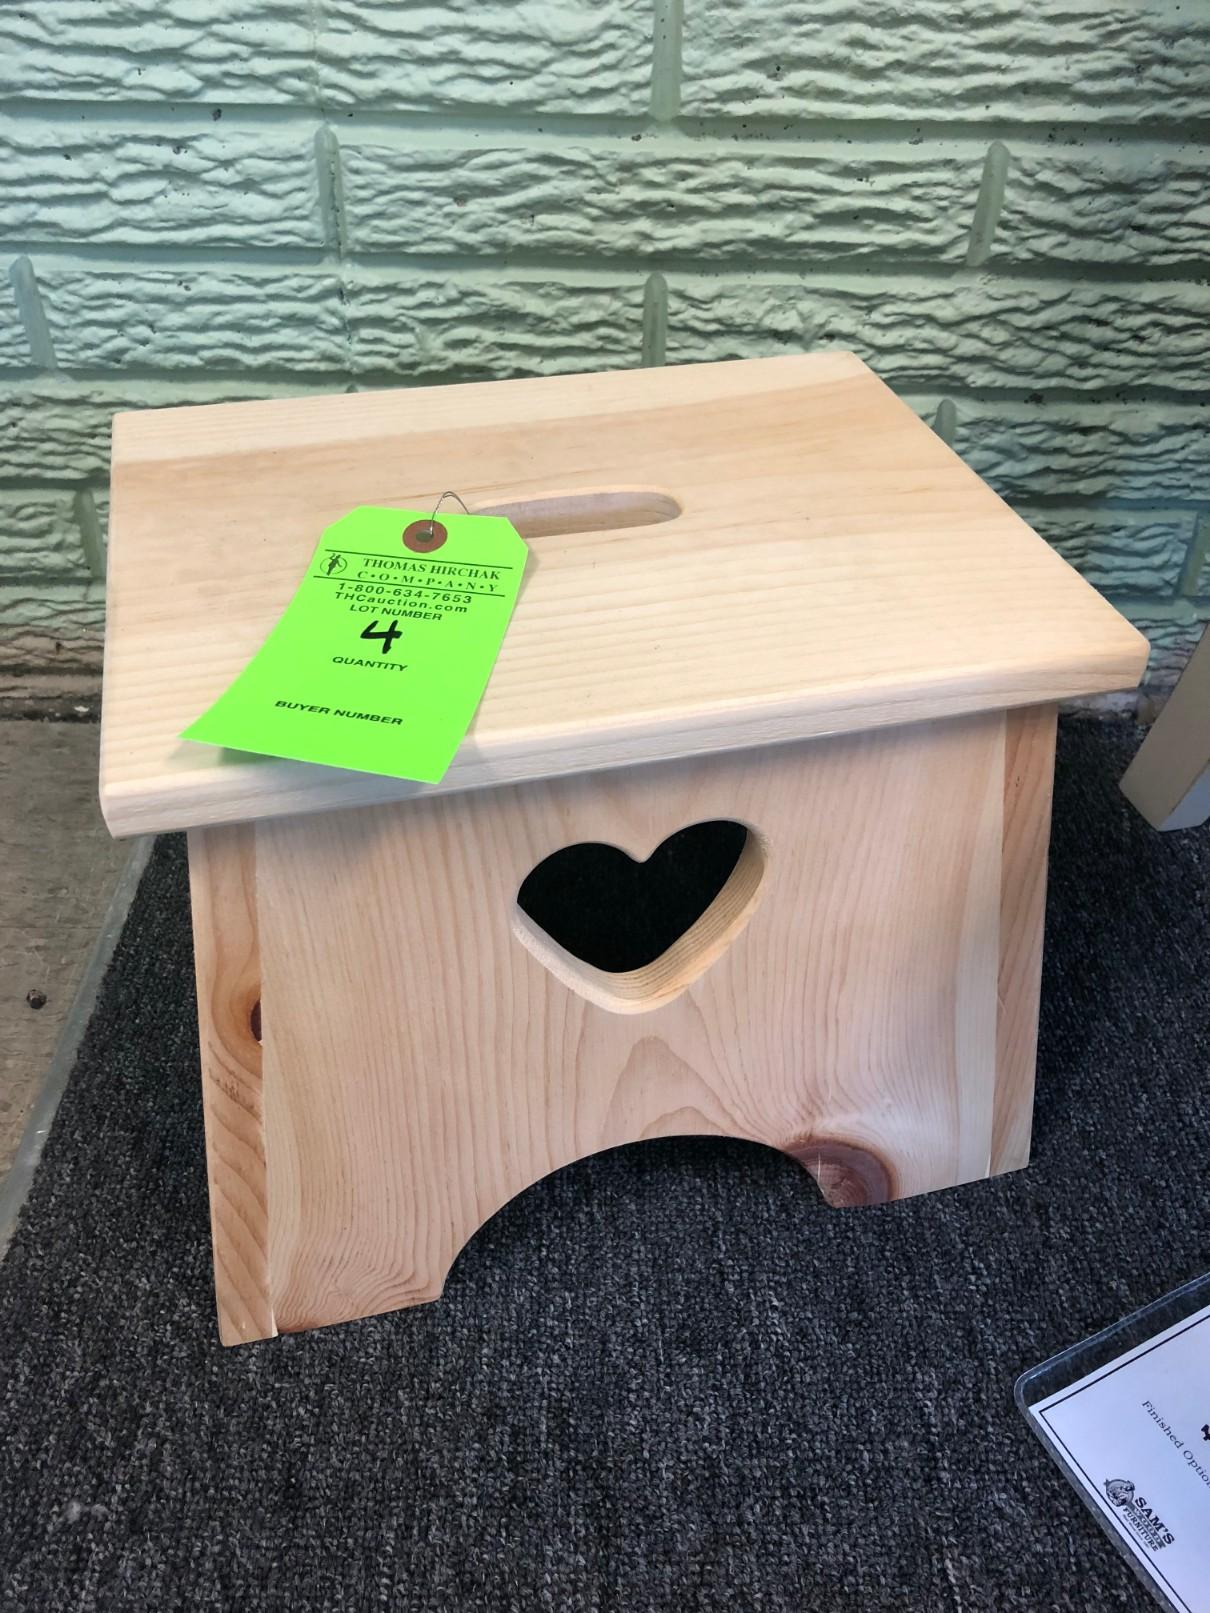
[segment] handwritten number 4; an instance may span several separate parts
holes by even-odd
[[[1204,1440],[1210,1441],[1210,1424],[1203,1425],[1201,1432]]]
[[[382,641],[381,651],[384,655],[388,653],[394,641],[402,636],[394,618],[387,629],[378,631],[378,619],[374,619],[361,633],[360,637],[364,640],[371,640],[378,639]]]

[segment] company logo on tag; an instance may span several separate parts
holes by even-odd
[[[1135,1495],[1134,1481],[1118,1478],[1104,1480],[1104,1489],[1109,1500],[1119,1510],[1124,1521],[1151,1551],[1158,1551],[1174,1542],[1175,1537],[1159,1516],[1148,1504],[1145,1497]]]

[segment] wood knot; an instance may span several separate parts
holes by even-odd
[[[798,1161],[814,1178],[826,1202],[835,1209],[885,1203],[896,1197],[894,1176],[889,1166],[869,1149],[831,1138],[820,1139],[808,1137],[794,1140],[782,1145],[782,1150]]]

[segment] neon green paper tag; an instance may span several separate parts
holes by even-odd
[[[325,530],[295,595],[255,656],[214,704],[183,733],[182,738],[263,754],[432,783],[442,779],[476,711],[497,656],[522,579],[528,550],[513,526],[503,517],[443,514],[434,521],[424,512],[360,506]]]

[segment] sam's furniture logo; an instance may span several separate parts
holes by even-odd
[[[1105,1491],[1111,1503],[1119,1509],[1124,1520],[1150,1550],[1157,1551],[1173,1543],[1175,1537],[1157,1513],[1148,1504],[1145,1497],[1135,1495],[1135,1487],[1132,1481],[1125,1479],[1107,1479],[1104,1484]]]

